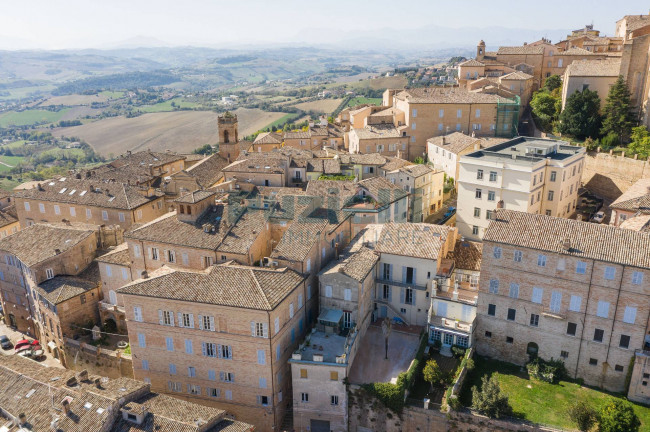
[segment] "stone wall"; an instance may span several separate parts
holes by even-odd
[[[100,348],[81,342],[66,338],[64,347],[65,355],[66,368],[77,371],[87,370],[89,374],[105,376],[111,378],[117,378],[121,377],[134,378],[133,371],[132,360],[130,356],[125,356],[119,352]]]
[[[592,152],[587,154],[585,161],[585,165],[582,176],[582,182],[584,186],[592,192],[608,200],[614,200],[617,198],[639,179],[650,177],[650,164],[649,162],[607,153],[598,153]]]

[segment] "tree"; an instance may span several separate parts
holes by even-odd
[[[601,408],[599,415],[599,432],[638,432],[641,424],[640,421],[634,412],[632,405],[619,399],[614,399]]]
[[[581,432],[586,432],[590,430],[594,425],[597,418],[595,410],[588,404],[584,401],[578,401],[569,407],[567,413],[573,420],[576,424],[578,428]]]
[[[544,91],[539,91],[534,94],[530,104],[535,121],[538,128],[544,131],[550,132],[552,129],[553,123],[557,118],[556,98],[551,93]]]
[[[650,157],[650,135],[647,129],[643,126],[639,126],[632,129],[631,139],[633,139],[628,146],[629,154],[638,154],[642,158],[646,158]]]
[[[414,159],[414,163],[417,164],[424,164],[425,162],[424,158],[420,156],[418,156]]]
[[[510,406],[508,396],[502,393],[497,378],[498,374],[494,374],[489,378],[483,375],[481,382],[481,388],[480,392],[476,386],[472,386],[472,407],[480,413],[491,418],[498,418],[512,414],[512,407]]]
[[[619,137],[619,144],[626,142],[630,136],[634,122],[634,117],[631,110],[630,93],[627,86],[622,76],[619,76],[616,82],[610,89],[603,112],[603,122],[601,132],[602,135],[615,134]]]
[[[429,382],[432,389],[434,385],[439,384],[444,380],[444,374],[443,372],[435,360],[428,360],[423,370],[423,376],[425,381]]]
[[[543,89],[549,93],[556,89],[560,88],[562,84],[561,78],[559,75],[555,74],[547,78],[544,84]]]
[[[560,115],[559,131],[563,134],[569,135],[581,139],[588,137],[596,137],[600,128],[601,118],[599,113],[600,109],[600,99],[597,92],[586,89],[582,92],[576,91],[567,99],[565,108]]]

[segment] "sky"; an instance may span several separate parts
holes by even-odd
[[[215,46],[225,44],[258,44],[283,43],[296,45],[340,39],[342,35],[366,34],[388,28],[424,28],[438,26],[457,28],[472,27],[477,28],[500,27],[538,30],[579,28],[590,22],[608,36],[613,33],[616,20],[627,14],[648,14],[650,5],[646,0],[546,0],[542,1],[520,0],[444,0],[410,0],[402,3],[391,0],[330,0],[318,2],[303,0],[89,0],[34,0],[14,1],[4,0],[0,10],[0,49],[36,49],[112,48],[134,37],[152,46],[160,41],[172,46]]]

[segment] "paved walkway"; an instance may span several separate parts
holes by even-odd
[[[11,341],[14,345],[16,342],[25,338],[22,333],[15,331],[9,327],[2,321],[0,324],[0,335],[6,335]],[[59,362],[59,361],[53,358],[50,353],[45,352],[44,358],[43,356],[41,361],[40,359],[38,362],[48,367],[64,368]],[[13,347],[6,350],[0,348],[0,355],[16,355]],[[33,339],[28,337],[29,340]]]

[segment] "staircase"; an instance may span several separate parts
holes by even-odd
[[[442,345],[439,351],[440,355],[441,355],[445,357],[452,357],[453,355],[453,354],[450,348],[452,347],[446,345]]]
[[[388,309],[392,312],[393,315],[401,319],[406,325],[410,325],[410,323],[403,314],[396,309],[391,303],[383,299],[376,299],[375,301],[380,304],[385,305],[386,305]]]
[[[292,402],[289,402],[286,411],[285,410],[283,421],[280,430],[282,432],[292,432],[294,431],[293,426],[293,409]]]

